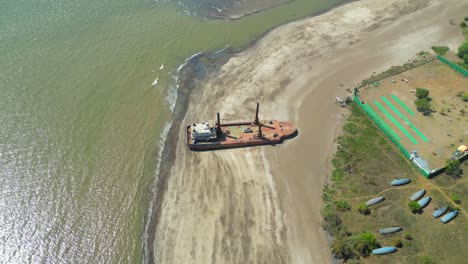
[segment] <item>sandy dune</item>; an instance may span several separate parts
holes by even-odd
[[[449,19],[461,19],[468,8],[468,1],[442,0],[365,0],[345,5],[320,16],[284,25],[270,32],[255,45],[230,59],[221,69],[218,75],[193,91],[183,124],[198,120],[213,119],[220,108],[223,120],[238,120],[252,118],[256,101],[261,102],[261,117],[291,120],[299,126],[299,136],[283,145],[212,152],[189,152],[183,144],[177,145],[175,163],[168,178],[154,244],[155,263],[329,263],[331,259],[325,235],[320,226],[321,190],[327,179],[329,157],[333,150],[333,142],[344,114],[343,110],[334,105],[334,96],[346,96],[346,90],[371,74],[405,62],[421,50],[429,50],[433,44],[449,45],[453,49],[463,40],[459,27],[449,25]],[[179,134],[180,142],[184,142],[183,128]]]

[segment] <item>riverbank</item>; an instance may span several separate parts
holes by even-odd
[[[206,79],[192,90],[186,112],[179,122],[174,122],[178,138],[173,144],[167,144],[169,153],[173,163],[161,176],[160,202],[155,233],[154,253],[155,261],[161,263],[322,263],[331,261],[325,234],[320,226],[321,187],[327,180],[329,155],[333,152],[334,139],[342,123],[344,111],[334,105],[334,97],[346,95],[346,88],[350,88],[373,72],[379,72],[392,65],[401,64],[418,51],[427,50],[435,43],[447,45],[454,48],[459,41],[458,28],[448,24],[450,18],[463,17],[461,5],[455,1],[408,1],[396,0],[383,3],[375,0],[354,2],[340,7],[320,16],[284,25],[272,31],[251,47],[231,58],[219,68],[216,75]],[[256,101],[261,102],[261,116],[294,121],[298,126],[300,136],[280,146],[197,153],[187,151],[182,127],[194,120],[212,119],[219,110],[225,120],[241,120],[252,115]]]

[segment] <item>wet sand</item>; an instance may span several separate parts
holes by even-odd
[[[334,98],[346,96],[346,88],[352,88],[360,81],[375,72],[380,72],[394,65],[402,64],[421,50],[429,50],[433,44],[447,45],[454,50],[462,40],[462,34],[458,26],[449,25],[449,19],[461,20],[468,5],[458,1],[426,0],[406,1],[400,0],[382,1],[371,0],[350,3],[319,16],[281,26],[268,34],[251,47],[229,59],[214,76],[206,80],[191,92],[186,114],[179,124],[178,145],[172,145],[171,151],[174,155],[174,164],[162,179],[164,188],[160,190],[162,199],[158,215],[154,247],[154,259],[156,263],[330,263],[331,257],[325,234],[320,225],[321,191],[323,184],[328,181],[329,159],[334,147],[334,141],[346,112],[334,104]],[[252,118],[256,101],[261,103],[260,117],[294,121],[298,127],[300,135],[282,145],[208,152],[191,152],[186,149],[183,127],[191,121],[213,119],[219,109],[224,120],[242,120]]]

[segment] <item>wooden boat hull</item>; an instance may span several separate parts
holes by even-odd
[[[379,230],[379,233],[383,235],[393,234],[398,232],[402,231],[402,228],[400,227],[389,227],[391,228],[387,228]]]
[[[379,203],[385,200],[385,198],[383,197],[378,197],[371,199],[366,202],[367,207],[368,206],[371,206]]]
[[[393,253],[397,251],[397,248],[395,247],[381,247],[383,248],[379,248],[372,251],[372,254],[377,255],[383,255]]]
[[[395,179],[397,180],[393,180],[391,183],[392,186],[399,186],[407,184],[411,182],[411,179]]]
[[[444,207],[439,209],[434,212],[433,215],[434,218],[437,218],[441,216],[447,212],[448,210],[448,206],[446,206]]]
[[[458,211],[456,210],[454,211],[453,211],[449,213],[443,217],[441,218],[441,222],[445,224],[449,222],[455,218],[458,214]]]
[[[416,201],[420,199],[425,195],[426,191],[427,190],[423,189],[419,191],[412,195],[410,198],[411,201]]]
[[[431,199],[431,196],[427,196],[429,197],[426,197],[419,201],[418,204],[422,207],[420,208],[424,208],[430,203]]]

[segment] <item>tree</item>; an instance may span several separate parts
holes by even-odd
[[[468,25],[464,22],[461,22],[460,25],[461,28],[466,28],[467,26]]]
[[[468,63],[467,59],[466,61],[465,59],[464,55],[467,54],[468,54],[468,41],[465,41],[458,49],[458,56],[463,59],[465,60],[465,63]]]
[[[429,91],[427,89],[421,88],[416,88],[416,95],[418,99],[427,98],[429,95]]]
[[[370,233],[362,233],[364,234],[354,236],[352,237],[351,238],[353,244],[353,248],[363,256],[368,256],[372,250],[376,249],[379,245],[377,239]]]
[[[416,106],[418,111],[423,113],[424,115],[428,115],[433,112],[432,111],[431,105],[427,98],[423,98],[416,100],[415,103]]]
[[[446,163],[446,165],[445,172],[449,175],[455,178],[461,177],[462,171],[460,168],[460,161],[455,159],[454,160],[450,159],[448,159]]]
[[[370,211],[368,206],[364,203],[360,203],[358,206],[358,209],[361,214],[366,215],[370,214]]]
[[[409,202],[408,206],[413,214],[418,212],[422,209],[418,202],[414,201],[410,201],[412,202]]]

